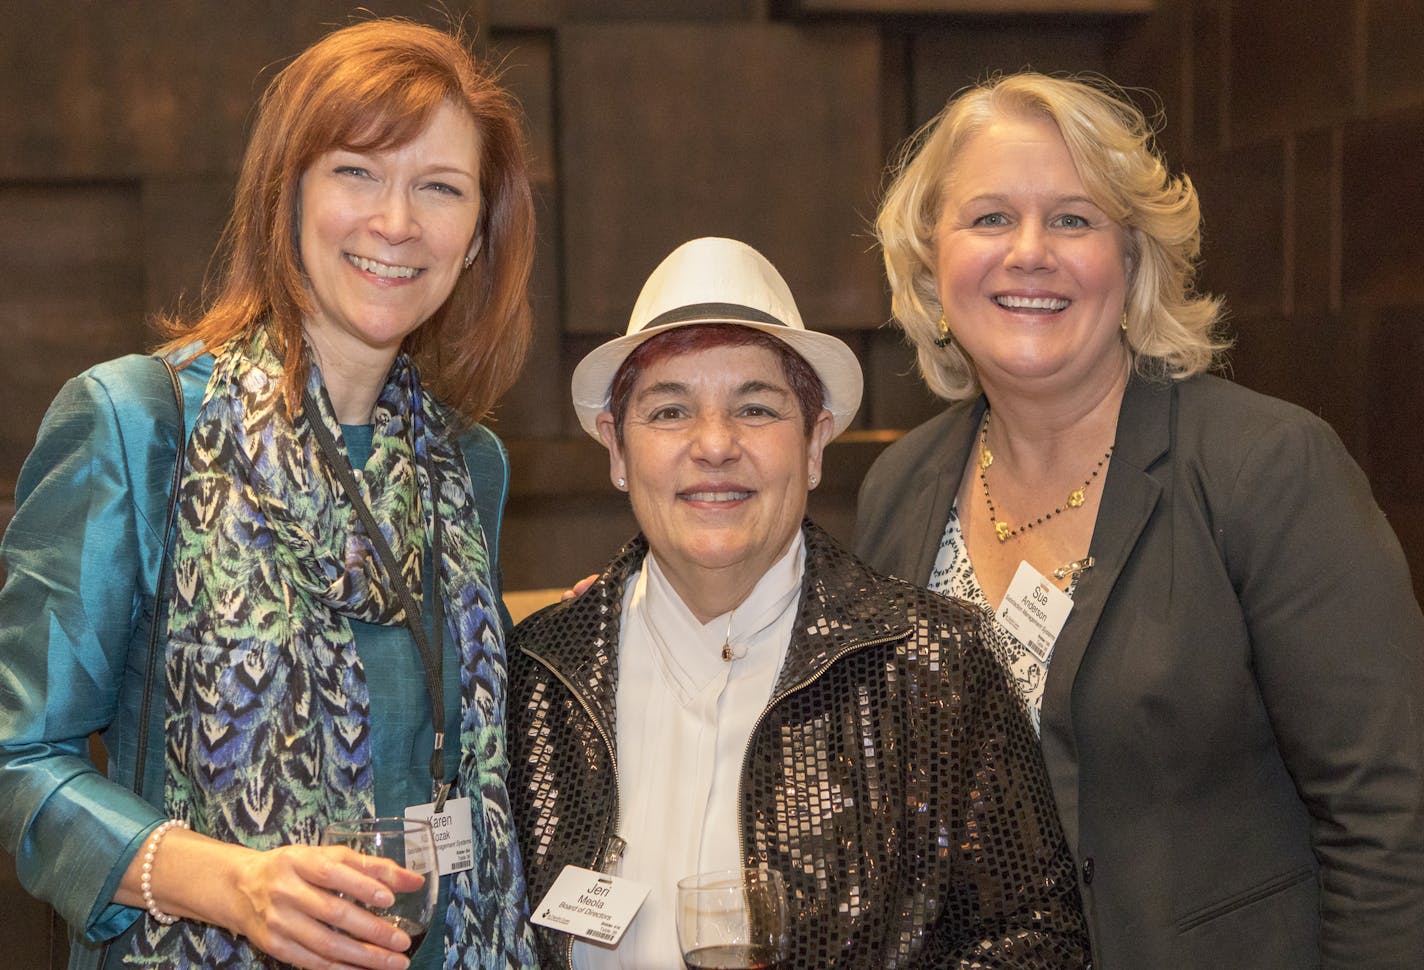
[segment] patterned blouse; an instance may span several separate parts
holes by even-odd
[[[993,653],[1010,673],[1027,710],[1035,732],[1039,732],[1041,707],[1049,657],[1041,661],[1004,626],[978,583],[959,523],[956,505],[952,506],[928,585],[932,591],[966,600],[982,609],[986,617],[984,628],[985,638]],[[1076,575],[1065,592],[1072,598],[1077,582]]]

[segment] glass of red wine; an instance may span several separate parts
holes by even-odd
[[[782,874],[772,869],[747,869],[702,873],[682,879],[677,883],[676,924],[686,970],[786,970],[788,910]]]
[[[437,898],[439,879],[433,831],[428,821],[394,817],[368,817],[349,821],[328,824],[322,831],[320,844],[345,846],[363,854],[385,858],[423,877],[422,885],[414,891],[395,893],[394,903],[387,907],[365,907],[374,914],[392,923],[408,935],[412,942],[406,953],[411,956],[418,950],[430,926]]]

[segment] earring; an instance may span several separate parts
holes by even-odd
[[[468,270],[473,264],[475,257],[474,253],[468,253],[463,262],[464,269]]]
[[[620,477],[615,480],[615,487],[621,490],[625,490],[627,486],[627,482],[625,478]]]
[[[819,479],[817,475],[810,475],[808,481],[808,485],[813,488],[818,485]]]
[[[952,343],[952,336],[945,315],[942,313],[938,323],[939,332],[940,336],[933,341],[936,346],[942,349],[949,347]]]
[[[1124,310],[1121,322],[1121,329],[1125,334],[1128,330],[1128,313],[1126,309]]]

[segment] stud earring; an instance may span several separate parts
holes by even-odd
[[[1126,309],[1124,310],[1121,322],[1121,329],[1125,334],[1128,330],[1128,313]]]
[[[818,485],[819,479],[817,475],[810,475],[808,481],[808,485],[813,488]]]
[[[469,253],[465,258],[463,262],[464,269],[468,270],[473,264],[475,257],[473,253]]]
[[[626,490],[627,482],[625,478],[620,477],[615,480],[615,487],[621,490]]]
[[[939,337],[933,341],[936,346],[942,349],[949,347],[952,343],[952,338],[946,318],[943,313],[938,321]]]

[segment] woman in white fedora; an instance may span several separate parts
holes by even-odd
[[[1004,673],[980,641],[977,610],[870,572],[805,517],[807,493],[820,481],[823,449],[855,417],[863,382],[855,355],[835,337],[806,330],[785,282],[766,258],[739,241],[704,237],[682,245],[662,262],[643,287],[625,335],[594,349],[575,370],[572,393],[581,424],[608,447],[613,484],[628,493],[640,530],[584,593],[532,616],[517,629],[510,650],[510,792],[535,905],[569,865],[636,880],[652,889],[618,946],[600,946],[542,926],[536,932],[543,967],[599,970],[682,966],[672,906],[678,879],[709,870],[770,868],[781,872],[790,906],[787,967],[907,968],[973,965],[1028,968],[1086,967],[1089,955],[1078,895],[1034,735]]]

